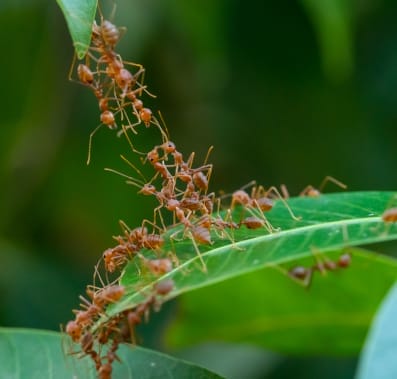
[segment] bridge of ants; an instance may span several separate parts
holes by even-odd
[[[93,285],[87,286],[88,299],[81,297],[80,309],[74,311],[75,318],[67,324],[66,331],[75,342],[80,344],[82,354],[90,356],[100,377],[110,379],[114,360],[118,360],[116,353],[119,343],[126,341],[135,342],[135,326],[148,319],[150,311],[159,309],[163,300],[174,288],[173,280],[164,280],[156,283],[145,296],[145,302],[108,320],[93,331],[93,327],[106,313],[106,307],[118,301],[125,293],[126,289],[118,284],[119,274],[128,262],[134,261],[138,274],[149,280],[157,278],[171,271],[179,262],[176,252],[164,249],[166,233],[172,228],[178,227],[170,236],[171,241],[188,240],[197,255],[202,271],[207,272],[207,267],[201,252],[203,246],[211,246],[215,239],[227,240],[234,244],[234,231],[241,228],[262,229],[266,233],[276,233],[279,229],[271,224],[266,215],[273,207],[275,200],[280,200],[294,220],[299,220],[286,201],[288,190],[283,187],[281,192],[275,187],[265,188],[252,182],[229,195],[219,196],[209,190],[213,166],[208,160],[212,150],[211,145],[203,162],[196,165],[194,151],[186,157],[169,138],[169,132],[160,113],[156,117],[150,108],[144,105],[144,95],[154,97],[144,83],[145,70],[142,65],[124,60],[116,49],[124,30],[102,17],[92,25],[92,42],[85,59],[77,65],[77,81],[91,90],[98,102],[100,124],[90,133],[87,165],[91,161],[92,140],[96,132],[104,126],[111,130],[115,130],[118,137],[124,136],[133,152],[141,158],[141,163],[149,166],[152,173],[150,178],[146,178],[141,171],[126,156],[121,157],[134,173],[128,174],[108,168],[106,170],[120,175],[142,195],[152,197],[156,202],[152,219],[145,219],[137,228],[131,228],[124,222],[120,222],[122,233],[114,238],[116,245],[104,251],[95,269]],[[136,149],[134,138],[141,132],[152,126],[159,132],[162,141],[146,152]],[[318,195],[314,187],[308,186],[300,195],[311,196]],[[68,76],[72,79],[75,69],[75,59]],[[166,221],[166,216],[173,220],[170,226]],[[105,351],[103,346],[110,343],[110,347]],[[337,184],[341,182],[327,179]],[[230,202],[224,203],[230,197]]]

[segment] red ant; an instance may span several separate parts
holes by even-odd
[[[341,182],[330,176],[326,176],[323,180],[318,189],[314,187],[311,185],[309,185],[303,189],[299,195],[300,196],[314,197],[318,197],[320,196],[323,189],[328,182],[331,182],[343,189],[347,189],[347,186]]]
[[[334,271],[338,268],[346,268],[350,266],[351,262],[351,256],[348,252],[340,255],[336,261],[334,261],[327,259],[322,261],[317,259],[317,262],[309,268],[301,266],[296,266],[290,269],[288,273],[291,277],[300,281],[301,281],[304,286],[309,287],[311,283],[314,270],[324,274],[328,271]]]
[[[395,208],[390,208],[385,211],[384,212],[381,217],[384,222],[391,223],[397,222],[397,207],[393,207]]]

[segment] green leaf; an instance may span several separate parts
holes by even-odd
[[[330,251],[352,246],[397,239],[397,224],[385,224],[381,218],[382,212],[391,205],[397,193],[389,192],[355,192],[323,195],[317,198],[307,198],[303,197],[290,199],[289,204],[295,214],[302,218],[298,221],[293,219],[283,203],[279,201],[266,215],[274,227],[280,228],[280,231],[269,234],[264,228],[253,230],[242,228],[234,232],[234,243],[227,239],[214,238],[215,242],[212,246],[199,246],[207,271],[203,270],[198,255],[189,239],[176,242],[169,241],[165,247],[166,251],[175,251],[181,264],[163,277],[150,280],[141,277],[133,261],[127,266],[120,282],[127,288],[125,297],[107,310],[109,317],[141,303],[153,289],[153,284],[165,278],[172,278],[175,284],[174,290],[166,296],[164,301],[189,291],[264,268],[310,256],[316,251]],[[170,230],[169,235],[176,232]]]
[[[391,289],[382,304],[376,316],[372,325],[363,350],[358,369],[357,379],[371,379],[373,378],[382,379],[397,378],[397,331],[396,327],[397,309],[397,283]]]
[[[67,23],[73,42],[78,59],[82,59],[86,54],[90,45],[92,26],[94,20],[97,7],[97,0],[56,0],[63,13]]]
[[[89,358],[74,359],[63,351],[67,344],[68,338],[59,333],[35,330],[0,328],[0,377],[10,379],[54,379],[79,379],[98,378]],[[166,373],[166,378],[189,378],[216,379],[221,377],[205,369],[160,353],[141,348],[122,345],[118,352],[121,362],[114,362],[112,379],[129,379],[136,378],[136,373],[139,373],[139,378],[146,379],[164,378]]]
[[[355,248],[348,248],[352,257],[351,266],[322,274],[314,271],[310,287],[301,286],[289,277],[275,270],[262,270],[184,295],[179,302],[179,314],[167,332],[166,340],[169,346],[175,349],[207,341],[222,341],[251,343],[265,347],[274,351],[297,354],[351,355],[359,353],[374,314],[383,297],[397,277],[397,260]],[[315,259],[311,257],[293,263],[308,266],[313,265]],[[327,258],[336,259],[343,251],[327,253]],[[371,277],[370,286],[363,285]],[[285,268],[291,268],[291,263]]]

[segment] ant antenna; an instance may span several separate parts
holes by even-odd
[[[160,125],[159,124],[159,128],[163,138],[163,142],[169,141],[169,132],[165,121],[161,112],[162,111],[158,111],[159,116],[162,123],[164,125],[165,131],[162,129]]]
[[[146,154],[142,152],[135,149],[129,136],[128,137],[127,129],[123,123],[122,125],[122,129],[123,133],[125,136],[127,140],[127,141],[131,148],[133,152],[134,152],[141,155],[145,155]],[[136,135],[138,133],[132,128],[131,128]],[[127,117],[128,119],[128,114]]]
[[[207,152],[203,165],[204,166],[206,165],[209,157],[211,153],[214,148],[213,144],[212,146],[210,146]]]
[[[266,194],[268,194],[272,192],[274,192],[278,198],[283,204],[286,208],[294,221],[299,221],[303,218],[300,216],[295,216],[291,208],[286,201],[281,195],[280,193],[275,186],[271,186],[266,192]]]
[[[125,234],[129,234],[131,231],[130,227],[122,220],[119,220],[119,224],[122,230]]]
[[[142,187],[144,184],[144,183],[137,179],[132,178],[132,177],[122,173],[122,172],[115,170],[114,170],[111,168],[105,167],[104,170],[106,171],[113,172],[113,173],[121,176],[124,178],[128,179],[126,183],[134,185],[135,187],[142,188]]]
[[[114,19],[117,7],[117,3],[113,0],[112,10],[110,14],[109,19],[113,21]]]

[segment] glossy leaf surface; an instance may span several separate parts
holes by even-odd
[[[268,233],[265,228],[250,230],[243,227],[234,231],[233,236],[229,233],[230,238],[220,239],[213,235],[214,244],[210,246],[199,246],[206,268],[205,272],[191,241],[187,238],[177,242],[169,241],[165,249],[175,253],[180,262],[179,266],[161,278],[145,279],[137,269],[136,262],[131,262],[127,267],[120,282],[127,287],[127,292],[123,299],[108,310],[108,314],[111,315],[132,307],[142,301],[153,292],[153,284],[165,278],[172,278],[176,287],[165,299],[173,298],[183,293],[254,271],[311,256],[316,252],[331,251],[353,246],[397,239],[397,224],[384,223],[381,218],[382,213],[393,203],[396,194],[391,192],[355,192],[323,195],[317,198],[294,198],[289,200],[289,205],[299,220],[293,219],[285,206],[279,201],[266,216],[273,227],[280,228],[278,232]],[[175,234],[175,230],[171,230],[168,235]]]
[[[87,358],[74,359],[64,352],[69,350],[67,337],[58,333],[38,330],[0,328],[0,377],[10,379],[71,379],[79,379],[98,378],[91,363]],[[124,345],[117,351],[122,363],[114,362],[112,379],[129,379],[136,378],[139,372],[139,378],[145,379],[175,378],[185,378],[190,377],[206,379],[217,379],[219,376],[205,369],[160,353],[141,348]]]

